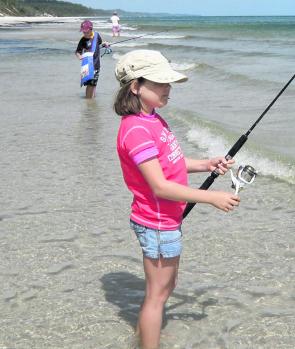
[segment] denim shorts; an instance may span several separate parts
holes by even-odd
[[[180,228],[176,230],[167,231],[159,230],[143,226],[133,221],[130,221],[130,226],[134,231],[139,241],[144,256],[153,259],[159,259],[161,254],[165,258],[172,258],[180,255],[182,251],[182,233]]]

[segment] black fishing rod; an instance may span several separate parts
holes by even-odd
[[[135,40],[143,37],[151,35],[155,35],[161,33],[173,30],[175,29],[166,29],[168,30],[164,30],[157,32],[144,34],[142,35],[130,38],[115,42],[107,45],[108,46],[102,46],[105,48],[105,52],[100,56],[102,57],[106,54],[108,54],[112,52],[110,48],[110,47],[120,43],[126,42],[131,40]]]
[[[249,135],[256,126],[264,116],[270,109],[287,88],[294,79],[295,77],[295,73],[273,100],[259,117],[249,129],[246,133],[242,135],[232,147],[229,151],[225,157],[226,161],[232,159],[241,148],[247,140]],[[199,189],[203,190],[207,190],[213,183],[214,181],[219,175],[217,168],[216,168],[207,178],[199,188]],[[183,214],[183,218],[185,218],[196,204],[197,203],[188,203],[185,209]]]

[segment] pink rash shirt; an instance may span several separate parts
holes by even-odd
[[[159,230],[174,230],[178,228],[182,221],[182,216],[186,203],[182,202],[163,199],[155,196],[138,168],[138,164],[153,158],[157,157],[159,161],[166,179],[183,185],[187,185],[187,171],[183,154],[176,138],[170,130],[166,122],[157,114],[146,115],[141,114],[137,115],[130,115],[122,117],[117,139],[117,149],[125,182],[130,191],[135,195],[132,204],[132,209],[130,218],[137,223],[147,227]]]

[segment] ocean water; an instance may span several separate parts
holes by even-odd
[[[186,92],[180,109],[185,109],[188,113],[186,120],[191,123],[189,139],[199,147],[207,147],[209,152],[217,152],[213,145],[217,138],[214,129],[218,125],[218,135],[225,146],[224,152],[233,141],[233,138],[246,131],[253,123],[287,82],[294,75],[294,17],[180,17],[166,18],[143,18],[130,22],[138,28],[138,36],[151,32],[161,32],[129,43],[138,47],[158,49],[169,57],[174,67],[187,73],[191,81],[184,88]],[[255,135],[251,136],[251,141],[258,149],[251,151],[255,162],[258,156],[261,160],[270,160],[276,168],[267,168],[261,164],[260,169],[264,174],[282,178],[294,183],[294,168],[295,146],[293,132],[295,125],[293,110],[295,106],[293,98],[294,86],[291,86],[255,130]],[[204,127],[206,131],[206,139],[202,136]],[[176,99],[175,108],[180,105]],[[276,142],[272,137],[276,133]],[[251,161],[248,153],[247,158]],[[130,34],[134,36],[133,30]],[[205,127],[203,121],[207,122]]]
[[[173,86],[169,105],[160,112],[169,123],[187,156],[200,158],[225,154],[240,136],[248,130],[294,73],[295,53],[295,17],[234,17],[145,16],[122,18],[122,36],[114,39],[110,35],[110,25],[106,18],[94,18],[95,27],[104,39],[114,44],[112,54],[103,56],[96,100],[88,102],[79,86],[79,64],[73,53],[79,39],[79,17],[53,23],[19,25],[15,27],[0,28],[1,157],[0,212],[0,281],[3,289],[0,295],[0,348],[63,348],[128,349],[134,347],[133,329],[142,297],[144,284],[139,247],[128,226],[128,217],[131,198],[123,183],[115,148],[116,133],[119,122],[111,107],[118,85],[114,77],[114,67],[119,57],[129,50],[142,48],[159,50],[170,60],[173,67],[188,75],[189,82]],[[184,250],[177,289],[167,305],[161,348],[215,348],[295,348],[294,266],[295,180],[294,97],[295,85],[294,81],[256,127],[236,157],[236,168],[241,164],[251,164],[258,172],[257,179],[241,192],[241,206],[227,215],[210,207],[197,205],[184,222]],[[212,189],[231,190],[230,175],[216,179]],[[207,176],[203,174],[190,176],[191,185],[199,187]]]

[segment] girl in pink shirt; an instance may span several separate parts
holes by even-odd
[[[228,212],[240,203],[239,197],[230,193],[218,191],[206,191],[187,187],[187,173],[196,172],[212,171],[218,168],[220,174],[224,174],[234,161],[219,157],[207,160],[197,160],[185,158],[178,142],[168,125],[154,109],[167,105],[172,82],[183,82],[187,80],[186,76],[175,71],[171,67],[167,59],[158,52],[150,50],[135,50],[124,55],[117,64],[115,74],[121,86],[116,98],[114,106],[116,113],[122,117],[117,139],[117,149],[125,182],[127,186],[134,196],[130,219],[131,226],[138,238],[143,254],[143,262],[146,281],[146,288],[145,297],[140,311],[137,328],[141,343],[141,347],[145,349],[156,349],[159,345],[163,310],[166,302],[176,285],[179,262],[182,246],[182,234],[181,229],[182,215],[187,202],[196,202],[210,204],[221,210]]]

